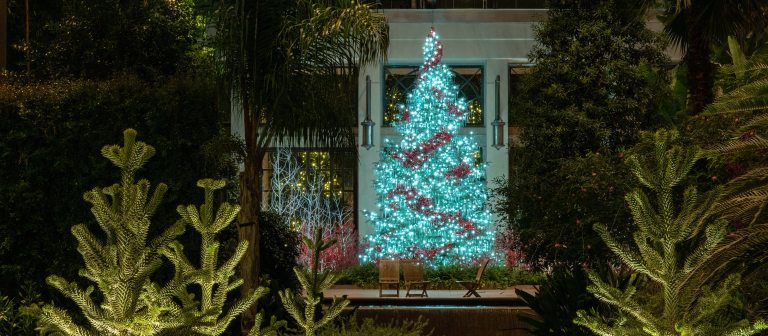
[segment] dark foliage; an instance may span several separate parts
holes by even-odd
[[[32,306],[38,307],[44,304],[39,301],[40,296],[32,286],[26,285],[16,294],[17,299],[4,295],[0,292],[0,335],[17,336],[34,336],[40,334],[35,330],[36,324],[36,319],[30,311]]]
[[[8,0],[8,6],[7,10],[8,16],[7,27],[8,47],[7,52],[8,60],[7,69],[13,71],[26,71],[28,58],[30,50],[38,47],[46,25],[51,22],[60,20],[62,16],[62,8],[64,1],[58,0],[37,0],[33,1],[17,0]],[[27,25],[29,28],[29,45],[27,45],[26,34]],[[29,15],[29,20],[27,20],[27,12]],[[26,5],[29,6],[27,11]]]
[[[195,40],[202,32],[195,24],[193,2],[189,0],[170,1],[160,0],[136,1],[102,0],[76,0],[63,2],[59,19],[50,21],[42,32],[37,32],[38,38],[32,49],[31,61],[34,73],[47,77],[73,76],[92,78],[107,78],[116,72],[128,71],[138,74],[142,79],[149,80],[174,73],[188,65]]]
[[[562,266],[556,266],[541,285],[535,295],[519,290],[515,291],[538,316],[533,318],[523,317],[533,328],[532,333],[539,336],[558,336],[562,335],[577,336],[581,335],[588,336],[594,335],[589,329],[572,323],[578,310],[584,310],[593,314],[598,312],[603,316],[614,316],[617,312],[600,301],[593,295],[587,291],[586,287],[591,284],[584,269],[580,267]],[[608,267],[602,267],[597,270],[603,279],[621,288],[625,287],[631,279],[629,272],[614,270]]]
[[[275,316],[280,320],[292,321],[280,302],[277,291],[288,288],[295,290],[299,289],[299,283],[293,270],[298,265],[299,247],[301,243],[298,233],[290,228],[279,214],[266,211],[259,214],[260,235],[261,269],[264,282],[269,282],[266,285],[271,291],[259,300],[259,309],[263,309],[267,316]]]
[[[598,306],[601,302],[586,290],[586,286],[590,283],[585,272],[581,268],[556,267],[539,288],[535,295],[521,290],[515,291],[526,303],[532,309],[538,314],[537,318],[525,319],[532,326],[534,335],[570,335],[574,336],[583,335],[593,335],[588,329],[574,324],[573,320],[576,316],[576,312],[581,309],[590,310]]]
[[[26,281],[42,284],[47,274],[58,274],[70,278],[76,278],[79,260],[69,228],[74,224],[92,220],[87,205],[79,195],[95,185],[104,186],[115,177],[106,160],[101,160],[98,154],[103,143],[114,143],[114,135],[129,127],[137,129],[150,143],[157,144],[158,151],[155,157],[147,166],[146,175],[149,180],[166,181],[170,190],[156,218],[159,223],[173,223],[178,217],[174,205],[199,197],[195,184],[199,176],[225,177],[234,173],[230,170],[212,169],[223,165],[206,163],[218,159],[202,154],[201,146],[219,136],[220,123],[211,82],[201,77],[178,76],[162,84],[154,84],[125,74],[106,81],[64,80],[42,83],[0,82],[0,158],[0,243],[0,292],[17,293],[20,284]],[[221,161],[229,153],[220,153]]]
[[[262,252],[261,261],[263,273],[269,275],[270,279],[274,282],[281,288],[288,288],[297,289],[299,284],[293,269],[297,264],[300,243],[299,234],[288,226],[285,221],[280,215],[273,212],[266,211],[260,213],[260,230],[262,238],[260,241],[260,247]]]
[[[693,115],[699,114],[712,102],[715,95],[713,88],[716,69],[711,59],[716,56],[718,45],[725,46],[728,36],[734,36],[744,47],[755,42],[755,36],[759,38],[768,23],[768,18],[765,14],[768,7],[768,2],[761,0],[726,0],[666,1],[642,0],[647,4],[661,5],[665,10],[660,18],[665,24],[664,31],[675,46],[680,46],[684,53],[684,61],[688,69],[686,79],[688,90],[688,110]]]
[[[594,222],[606,223],[617,235],[625,235],[630,221],[622,196],[629,189],[627,172],[621,163],[625,150],[637,142],[640,130],[654,128],[662,121],[659,110],[668,96],[664,68],[668,60],[664,57],[659,36],[646,29],[643,13],[621,1],[550,1],[547,21],[536,28],[537,45],[531,51],[532,72],[522,79],[519,92],[511,104],[512,113],[522,130],[522,147],[512,149],[512,176],[494,191],[498,197],[494,211],[506,219],[512,231],[518,235],[525,262],[535,268],[560,263],[578,264],[602,259],[607,255],[605,246],[591,228]]]
[[[370,318],[361,319],[353,315],[346,318],[337,319],[336,323],[330,324],[322,329],[318,333],[319,336],[388,336],[392,335],[407,336],[429,336],[433,334],[429,329],[428,321],[420,317],[414,321],[407,320],[399,321],[393,320],[386,324],[382,323]]]

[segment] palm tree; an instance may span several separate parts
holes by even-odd
[[[388,25],[382,13],[373,10],[372,6],[356,0],[220,0],[218,24],[219,46],[223,81],[234,101],[242,110],[246,151],[245,170],[241,175],[240,186],[241,210],[238,228],[240,238],[251,242],[249,252],[241,261],[241,272],[246,284],[243,289],[246,293],[259,283],[259,230],[258,217],[261,201],[261,163],[273,139],[286,139],[290,142],[327,147],[351,146],[355,143],[354,128],[356,117],[357,80],[360,68],[386,56],[389,42]],[[255,314],[255,309],[244,316],[244,323],[248,325]]]
[[[713,43],[727,45],[727,36],[743,36],[756,29],[763,29],[768,23],[768,17],[765,12],[768,8],[768,0],[664,0],[666,6],[665,15],[665,32],[670,38],[673,44],[683,50],[688,71],[687,75],[689,90],[688,107],[691,114],[700,114],[713,99],[713,90],[715,69],[710,59]],[[655,4],[658,0],[646,0],[646,5]]]
[[[693,279],[701,284],[716,282],[722,280],[724,274],[740,272],[747,278],[765,275],[768,259],[768,215],[766,207],[768,203],[768,166],[763,159],[742,174],[726,183],[724,198],[715,209],[716,214],[729,220],[733,223],[741,223],[743,227],[731,232],[714,253],[715,257],[690,275]],[[739,127],[731,132],[731,139],[722,144],[708,149],[705,154],[712,157],[732,157],[742,153],[764,153],[768,148],[768,90],[768,64],[762,63],[768,58],[767,54],[754,54],[750,59],[734,60],[734,64],[724,68],[725,72],[733,75],[741,84],[731,91],[718,98],[704,110],[704,115],[730,116],[744,118]],[[742,55],[738,45],[731,43],[731,55]]]

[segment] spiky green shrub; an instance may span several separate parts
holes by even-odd
[[[7,296],[0,293],[0,335],[19,336],[30,336],[39,334],[35,331],[36,321],[36,313],[42,303],[40,301],[40,294],[36,292],[33,286],[29,284],[22,287],[16,298]]]
[[[198,181],[198,186],[205,188],[205,203],[198,208],[191,205],[177,207],[182,218],[154,237],[149,236],[151,220],[167,189],[165,184],[159,184],[150,196],[150,182],[144,179],[135,182],[135,173],[156,153],[153,147],[136,140],[136,131],[129,129],[124,132],[124,146],[112,145],[103,147],[101,153],[121,170],[121,182],[105,188],[94,188],[83,196],[92,206],[91,210],[103,233],[97,236],[84,224],[75,225],[72,229],[85,265],[79,274],[94,284],[84,289],[76,283],[55,275],[49,276],[47,282],[73,301],[80,310],[74,313],[50,304],[43,307],[40,319],[40,332],[66,336],[155,335],[219,335],[235,317],[254,303],[267,289],[259,288],[233,303],[227,303],[227,294],[240,286],[243,280],[235,278],[235,268],[247,248],[247,242],[241,241],[232,257],[219,265],[218,255],[219,243],[214,236],[229,225],[238,213],[240,206],[224,203],[214,212],[213,191],[223,187],[225,182],[207,179]],[[200,268],[189,262],[175,238],[183,233],[187,223],[202,235]],[[150,277],[163,265],[163,256],[169,259],[175,268],[175,276],[165,286],[154,281]],[[257,324],[249,335],[274,334],[274,326],[262,332]],[[85,323],[76,322],[81,317],[74,314],[81,314]]]
[[[240,209],[239,205],[233,205],[224,201],[214,212],[213,195],[215,190],[222,189],[225,185],[225,180],[202,179],[196,184],[204,190],[204,203],[199,208],[192,205],[180,206],[176,209],[185,223],[191,226],[201,235],[200,258],[200,267],[196,267],[191,263],[183,252],[183,246],[176,240],[161,249],[161,253],[173,263],[176,272],[168,287],[177,290],[173,295],[181,300],[181,309],[193,313],[191,332],[203,335],[221,335],[236,317],[255,303],[262,296],[269,291],[262,286],[244,298],[228,305],[227,295],[242,285],[243,280],[235,277],[237,265],[248,248],[248,241],[240,240],[232,256],[223,263],[219,263],[219,253],[220,243],[215,236],[229,226],[237,216]],[[248,335],[260,335],[266,331],[259,331],[262,316],[257,316],[256,326]],[[200,289],[195,294],[188,292],[189,287]],[[279,327],[273,323],[270,330]]]
[[[306,336],[315,336],[319,329],[335,319],[350,302],[346,299],[340,299],[335,297],[329,307],[324,312],[318,306],[322,300],[322,292],[334,285],[342,277],[340,273],[327,270],[320,270],[320,253],[337,242],[333,239],[329,240],[323,240],[323,228],[317,227],[313,241],[303,236],[303,242],[312,253],[312,264],[309,271],[295,266],[294,271],[303,290],[303,297],[300,301],[290,288],[279,292],[280,298],[286,310],[295,320]]]
[[[723,194],[722,188],[716,188],[701,194],[694,185],[683,189],[681,184],[700,157],[701,151],[697,148],[674,146],[677,136],[677,132],[660,130],[654,134],[654,153],[646,157],[630,156],[627,161],[631,170],[644,189],[637,188],[625,196],[636,226],[632,244],[622,243],[609,233],[605,225],[595,224],[595,229],[613,252],[630,268],[648,279],[649,284],[642,286],[628,285],[623,290],[610,285],[593,272],[588,275],[592,283],[588,288],[597,298],[619,309],[624,314],[609,322],[597,315],[592,315],[580,310],[575,322],[588,328],[600,335],[654,335],[658,336],[675,335],[750,335],[768,328],[768,323],[761,321],[751,324],[747,321],[730,319],[725,312],[740,281],[739,273],[730,274],[724,281],[707,286],[696,277],[695,270],[712,259],[719,243],[726,237],[728,222],[712,216]]]

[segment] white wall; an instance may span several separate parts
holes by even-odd
[[[483,67],[484,87],[484,127],[471,127],[478,142],[482,147],[487,166],[486,176],[490,187],[495,178],[508,174],[508,147],[496,149],[491,146],[492,142],[490,124],[495,118],[495,78],[500,75],[501,84],[499,100],[502,120],[507,123],[508,68],[511,63],[528,63],[527,55],[534,42],[532,24],[545,17],[545,10],[492,10],[470,9],[420,10],[384,10],[390,25],[390,44],[387,64],[419,65],[422,61],[421,57],[422,47],[430,28],[434,26],[444,48],[442,62],[448,65],[478,65]],[[373,228],[363,214],[364,210],[378,212],[377,196],[374,190],[375,165],[378,160],[383,137],[396,134],[393,128],[382,127],[383,91],[383,67],[385,63],[367,67],[361,72],[358,117],[360,121],[365,120],[365,76],[370,76],[372,84],[371,91],[371,118],[376,124],[374,128],[374,147],[369,150],[359,147],[358,191],[359,231],[361,238],[373,232]],[[471,128],[465,128],[465,133]]]
[[[508,147],[497,149],[491,147],[490,124],[495,119],[495,77],[500,75],[501,84],[499,100],[502,120],[508,125],[508,68],[510,64],[529,64],[527,56],[535,42],[532,25],[546,19],[546,10],[540,9],[441,9],[437,10],[415,9],[383,10],[390,26],[390,43],[388,59],[384,62],[362,69],[358,94],[358,123],[365,119],[365,77],[371,76],[371,117],[374,122],[374,147],[368,150],[359,146],[358,189],[357,200],[359,232],[361,236],[372,233],[373,229],[363,214],[363,210],[377,211],[377,196],[373,189],[375,164],[378,160],[383,136],[396,134],[392,128],[382,128],[383,119],[382,114],[382,78],[384,65],[421,65],[421,52],[423,43],[430,28],[434,26],[444,46],[443,64],[452,65],[478,65],[483,67],[484,83],[484,128],[471,128],[477,136],[478,143],[482,144],[487,166],[487,180],[491,187],[494,179],[508,173]],[[242,137],[242,113],[239,105],[234,103],[232,117],[232,133]],[[659,32],[664,26],[649,14],[648,28]],[[680,52],[671,48],[666,50],[676,64],[681,58]],[[508,138],[506,126],[504,138]]]

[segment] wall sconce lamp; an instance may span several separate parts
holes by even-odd
[[[368,150],[373,147],[373,127],[376,123],[371,120],[370,102],[371,90],[371,84],[370,77],[366,75],[366,118],[361,122],[362,130],[362,141],[361,146]]]
[[[493,141],[492,146],[498,150],[504,146],[504,128],[505,122],[501,119],[500,114],[500,76],[497,75],[495,82],[495,118],[492,123]]]

